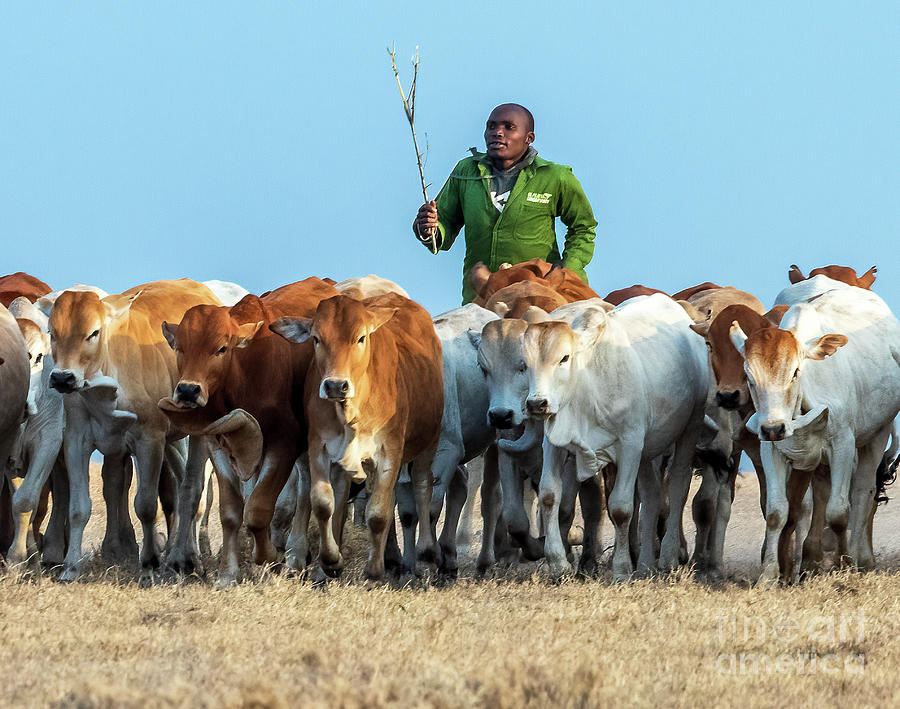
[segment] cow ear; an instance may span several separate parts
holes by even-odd
[[[696,322],[689,325],[689,328],[697,334],[706,339],[709,329],[709,321],[705,321],[703,322]]]
[[[817,340],[817,341],[807,348],[807,358],[815,360],[822,360],[826,357],[832,355],[841,347],[847,344],[848,339],[845,335],[839,334],[826,334]]]
[[[533,324],[537,323],[546,322],[550,320],[548,313],[539,307],[532,305],[520,316],[529,324]]]
[[[584,348],[588,348],[594,345],[604,330],[608,321],[608,317],[605,310],[600,307],[591,307],[578,314],[571,324],[572,329],[578,337],[580,346]]]
[[[380,306],[371,306],[367,308],[369,315],[369,333],[373,332],[393,318],[398,311],[398,307]]]
[[[505,318],[510,311],[510,307],[505,301],[495,302],[491,310],[501,318]]]
[[[876,278],[877,267],[873,265],[868,271],[858,278],[858,283],[860,287],[870,290]]]
[[[310,337],[312,322],[312,318],[304,318],[282,317],[269,325],[269,329],[287,340],[298,344],[307,341]]]
[[[49,316],[51,310],[55,302],[55,297],[42,296],[35,301],[34,304],[40,312],[47,316]]]
[[[239,326],[235,345],[235,348],[245,348],[250,344],[252,340],[263,326],[263,320],[256,323],[249,323]]]
[[[676,301],[677,303],[695,323],[705,321],[707,318],[707,314],[702,313],[698,308],[688,301],[683,299]]]
[[[733,321],[729,330],[730,340],[738,352],[743,356],[744,354],[744,348],[747,338],[747,336],[742,329],[737,321]]]
[[[103,300],[109,318],[113,320],[123,317],[129,310],[135,300],[141,295],[143,291],[139,291],[139,292],[129,297],[123,302],[111,303],[107,300]]]
[[[162,331],[164,336],[170,347],[174,350],[176,349],[176,337],[177,325],[174,325],[166,321],[163,321],[162,326]]]
[[[490,276],[491,272],[487,266],[482,262],[477,262],[472,268],[469,273],[469,282],[475,293],[482,297],[484,294],[483,292]]]
[[[779,327],[784,315],[790,307],[786,305],[775,305],[772,309],[765,313],[764,318],[765,321],[775,327]]]
[[[468,337],[471,343],[476,350],[479,348],[482,340],[482,331],[474,328],[469,328],[467,332]]]
[[[788,277],[791,283],[795,284],[806,279],[802,272],[797,265],[791,265],[788,273]]]

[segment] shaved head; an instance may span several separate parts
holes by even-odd
[[[505,103],[497,106],[492,112],[502,109],[512,110],[520,113],[523,117],[523,123],[526,131],[533,132],[534,130],[534,117],[530,110],[520,104],[514,103]]]

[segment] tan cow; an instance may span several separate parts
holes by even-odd
[[[281,287],[260,297],[249,294],[232,307],[200,305],[187,310],[179,325],[163,323],[163,332],[177,355],[178,381],[171,396],[159,401],[159,406],[177,427],[208,438],[219,483],[223,546],[219,585],[234,583],[238,578],[238,532],[243,519],[255,540],[254,562],[260,564],[275,561],[276,555],[268,533],[277,500],[299,456],[306,451],[307,432],[303,412],[304,382],[313,352],[312,344],[292,345],[270,331],[268,326],[282,316],[309,317],[322,299],[336,295],[337,289],[316,277]],[[306,528],[309,520],[308,475],[304,471],[299,482],[301,519],[288,544],[287,565],[302,569],[307,561]],[[195,509],[203,481],[191,480],[184,515]],[[252,478],[257,481],[245,504],[240,486]],[[198,562],[194,558],[178,558],[176,563],[189,569]],[[185,547],[187,530],[179,527],[179,534]]]
[[[140,560],[145,571],[160,564],[155,534],[160,481],[164,458],[172,465],[179,465],[178,455],[167,455],[167,445],[182,437],[158,408],[157,402],[173,390],[178,378],[175,357],[162,334],[162,321],[179,321],[186,310],[198,304],[218,304],[218,300],[206,286],[187,279],[147,283],[101,300],[96,293],[67,291],[59,295],[50,313],[50,335],[55,368],[50,376],[50,385],[65,395],[66,425],[63,448],[70,481],[70,539],[62,580],[72,580],[79,574],[82,563],[82,537],[92,507],[89,492],[89,458],[95,448],[104,454],[104,492],[109,513],[107,536],[118,531],[118,539],[109,539],[109,548],[124,556],[131,551],[133,532],[123,500],[130,481],[130,455],[134,455],[139,473],[135,509],[144,530]],[[206,458],[200,441],[191,441],[187,464],[191,470],[201,470]],[[172,516],[167,519],[171,532]]]
[[[327,574],[341,570],[343,560],[331,519],[344,520],[346,497],[336,499],[331,474],[333,467],[343,490],[348,475],[364,472],[371,492],[366,517],[370,533],[370,553],[365,573],[371,578],[381,578],[385,573],[384,552],[390,526],[394,524],[394,488],[401,466],[410,462],[420,529],[418,552],[426,559],[433,558],[435,542],[431,530],[429,510],[432,493],[432,464],[441,430],[443,394],[441,345],[428,312],[416,303],[394,293],[358,301],[343,294],[320,302],[313,318],[282,318],[270,327],[287,339],[300,344],[312,338],[315,355],[306,380],[305,409],[309,427],[309,447],[312,506],[320,531],[320,563]],[[404,548],[403,567],[410,572],[415,570],[416,550]]]

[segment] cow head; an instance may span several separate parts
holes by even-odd
[[[852,268],[844,266],[832,265],[816,268],[811,270],[808,277],[804,275],[797,265],[791,265],[788,274],[790,282],[794,284],[815,276],[820,275],[854,286],[870,290],[876,278],[877,267],[873,266],[861,276],[857,276],[856,271]]]
[[[522,348],[522,338],[528,325],[524,320],[514,319],[490,321],[484,327],[477,342],[474,337],[472,342],[478,346],[478,364],[486,379],[490,395],[488,418],[490,425],[498,429],[508,429],[520,426],[524,422],[523,407],[528,390],[528,382]]]
[[[733,345],[743,358],[750,392],[757,414],[759,436],[762,441],[780,441],[793,435],[798,426],[797,418],[801,416],[802,394],[801,383],[803,366],[809,360],[821,360],[833,354],[849,340],[846,336],[839,334],[827,334],[806,343],[799,342],[793,332],[773,327],[759,329],[750,335],[745,334],[738,322],[733,321],[730,328],[730,335]]]
[[[289,341],[301,343],[311,339],[314,347],[314,357],[318,369],[322,374],[319,390],[320,398],[336,402],[343,402],[354,398],[358,393],[358,383],[363,379],[370,364],[371,356],[370,335],[396,315],[397,308],[384,305],[366,304],[345,295],[339,295],[320,301],[313,318],[281,318],[271,325],[271,329]]]
[[[162,331],[167,341],[176,354],[176,362],[179,378],[172,397],[175,404],[183,408],[203,407],[220,387],[230,368],[234,350],[247,347],[262,326],[263,322],[238,324],[231,316],[229,307],[208,305],[199,305],[191,308],[185,313],[180,324],[162,323]]]
[[[750,394],[744,369],[744,359],[732,343],[730,332],[732,322],[738,322],[743,331],[749,335],[761,329],[772,327],[771,323],[764,317],[745,305],[735,304],[724,308],[713,320],[696,323],[690,326],[693,331],[705,337],[710,356],[710,362],[716,382],[715,403],[726,410],[736,410],[750,404]]]
[[[33,320],[26,318],[17,318],[16,321],[24,338],[31,371],[29,392],[27,403],[27,409],[30,414],[37,413],[39,395],[42,389],[40,383],[44,366],[44,358],[50,355],[50,337]]]
[[[49,320],[51,350],[55,365],[50,377],[50,386],[63,393],[69,393],[84,387],[87,381],[101,373],[106,355],[109,329],[121,318],[126,317],[131,305],[140,293],[127,297],[101,300],[96,293],[87,291],[64,291],[56,300],[50,313]]]
[[[561,401],[572,393],[574,373],[583,367],[606,328],[608,320],[605,308],[600,305],[592,305],[584,308],[573,320],[571,326],[564,322],[549,320],[542,322],[532,322],[528,327],[523,338],[523,350],[529,384],[529,389],[526,401],[526,411],[532,417],[545,418],[558,413]]]

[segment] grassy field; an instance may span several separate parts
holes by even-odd
[[[575,707],[671,705],[678,706],[900,706],[900,559],[882,547],[876,574],[832,573],[791,588],[764,590],[749,585],[762,526],[751,490],[739,490],[735,527],[728,530],[732,547],[742,538],[742,513],[759,533],[742,542],[750,557],[739,561],[724,584],[709,587],[686,572],[662,579],[613,585],[608,578],[552,584],[542,577],[540,564],[527,564],[487,579],[476,579],[468,549],[458,582],[443,587],[423,578],[405,586],[364,584],[360,577],[366,541],[361,531],[348,526],[347,543],[352,561],[343,578],[322,588],[301,580],[257,571],[238,587],[214,591],[209,581],[163,579],[150,589],[138,586],[136,568],[107,568],[96,558],[86,581],[62,587],[48,577],[14,569],[0,581],[1,661],[8,671],[1,703],[8,706],[411,707]],[[95,505],[94,535],[101,529],[102,505]],[[881,525],[896,519],[893,503]]]

